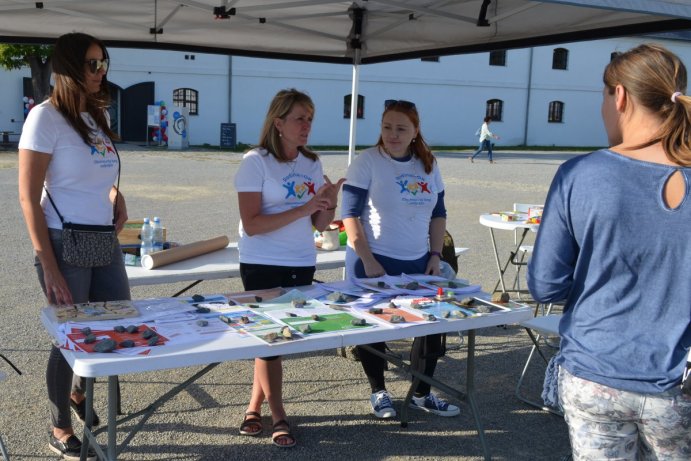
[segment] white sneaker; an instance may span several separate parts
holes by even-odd
[[[391,396],[387,390],[383,390],[376,393],[371,394],[370,401],[373,411],[376,417],[381,418],[388,419],[396,417],[396,412],[394,408],[392,403]]]
[[[410,407],[428,412],[445,417],[450,417],[457,416],[460,412],[459,407],[450,404],[444,400],[438,397],[434,393],[430,393],[423,397],[417,397],[413,396],[409,405]]]

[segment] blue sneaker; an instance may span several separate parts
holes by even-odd
[[[391,396],[387,390],[383,390],[376,393],[371,394],[370,401],[373,411],[376,417],[381,418],[388,419],[396,417],[396,412],[394,408],[392,403]]]
[[[450,417],[457,416],[460,412],[459,407],[450,404],[444,400],[438,397],[434,393],[430,393],[423,397],[417,397],[413,396],[409,405],[410,407],[428,412],[445,417]]]

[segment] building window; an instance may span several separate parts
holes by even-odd
[[[173,91],[173,105],[181,107],[187,107],[189,110],[189,115],[198,115],[198,91],[190,88],[180,88]]]
[[[549,103],[548,122],[551,123],[563,123],[563,117],[564,103],[560,101],[552,101]]]
[[[486,106],[486,116],[490,117],[492,121],[502,121],[503,101],[496,99],[492,99],[487,101]]]
[[[506,66],[506,50],[496,50],[489,53],[489,66]]]
[[[344,96],[344,103],[343,118],[349,119],[351,114],[351,94]],[[364,95],[358,95],[357,106],[357,119],[364,119]]]
[[[552,68],[559,70],[567,70],[568,58],[568,50],[564,48],[556,48],[553,52],[553,61]]]
[[[428,57],[423,57],[419,59],[424,62],[440,62],[440,57],[438,56],[430,56]]]

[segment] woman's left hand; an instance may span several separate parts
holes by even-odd
[[[325,184],[320,187],[317,193],[317,195],[324,198],[328,200],[329,204],[329,208],[336,208],[338,201],[338,194],[342,185],[346,178],[340,178],[336,184],[332,183],[328,176],[324,175]]]

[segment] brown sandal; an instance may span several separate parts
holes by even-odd
[[[250,411],[245,413],[244,418],[241,424],[239,431],[240,435],[251,436],[257,436],[263,432],[263,426],[261,420],[261,415],[256,412]]]
[[[290,448],[296,446],[296,439],[292,436],[289,423],[284,419],[283,419],[273,424],[273,429],[272,440],[273,444],[281,448]],[[281,439],[289,443],[278,443]]]

